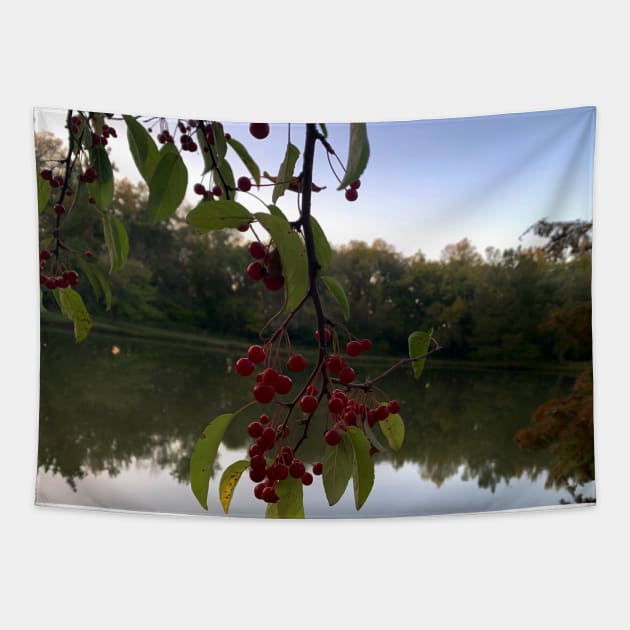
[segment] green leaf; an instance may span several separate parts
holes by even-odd
[[[105,212],[102,217],[105,241],[109,253],[110,263],[110,273],[121,270],[125,265],[127,261],[129,252],[129,245],[128,236],[124,225],[118,217]]]
[[[355,502],[356,509],[359,510],[365,502],[371,492],[374,482],[374,463],[370,455],[370,451],[371,445],[364,433],[358,427],[352,426],[347,427],[347,433],[352,444],[353,454],[353,461],[352,472]]]
[[[337,190],[342,190],[356,180],[360,178],[366,167],[369,159],[370,151],[367,133],[367,127],[365,123],[352,123],[350,126],[350,135],[347,166],[345,174]]]
[[[301,479],[295,479],[289,476],[285,479],[278,482],[275,488],[279,498],[279,502],[272,504],[268,504],[266,511],[266,518],[283,518],[304,519],[303,486]]]
[[[221,167],[227,152],[227,143],[222,125],[218,122],[214,121],[211,123],[214,137],[214,152],[217,163],[217,166]]]
[[[287,217],[286,216],[280,208],[274,205],[269,205],[268,208],[270,213],[274,216],[280,217],[288,221]]]
[[[51,189],[50,183],[38,174],[37,177],[37,187],[38,209],[38,213],[41,214],[46,207],[48,203],[50,197]]]
[[[205,201],[201,202],[186,216],[186,222],[201,232],[226,228],[236,228],[249,222],[253,219],[253,215],[242,205],[235,201],[221,200],[217,201]]]
[[[97,144],[91,151],[92,166],[96,169],[98,176],[94,182],[88,184],[90,195],[94,198],[97,208],[104,210],[108,209],[112,206],[114,191],[114,184],[113,173],[108,154],[103,146]]]
[[[98,265],[97,263],[88,262],[82,258],[78,258],[78,265],[87,277],[92,287],[97,300],[104,298],[107,310],[111,310],[112,299],[112,295],[110,286],[105,275]]]
[[[125,115],[123,117],[127,126],[127,137],[130,150],[134,161],[140,173],[147,184],[150,182],[160,157],[159,151],[153,138],[141,123],[131,116]]]
[[[151,220],[157,222],[171,216],[177,209],[183,200],[185,195],[188,181],[188,173],[181,156],[173,144],[167,142],[160,151],[160,156],[149,184],[149,196],[147,211]]]
[[[280,254],[285,282],[285,311],[290,311],[297,307],[307,293],[309,285],[307,256],[304,243],[300,235],[292,229],[288,221],[283,218],[264,213],[255,213],[255,217],[271,236]]]
[[[395,451],[397,451],[401,448],[404,441],[405,433],[405,428],[403,420],[399,414],[391,414],[384,420],[378,422],[381,430],[391,448]]]
[[[412,360],[415,357],[421,357],[428,352],[433,330],[426,332],[417,331],[410,334],[408,340],[409,356]],[[425,358],[420,358],[412,362],[412,366],[415,378],[418,379],[421,377],[425,363]]]
[[[319,123],[319,125],[321,132],[325,139],[326,137],[327,139],[328,133],[326,124],[322,123]]]
[[[300,154],[299,149],[291,143],[288,143],[285,155],[278,172],[272,196],[272,202],[275,204],[279,197],[281,197],[289,187],[291,178],[293,176],[295,165]]]
[[[85,306],[80,294],[71,288],[57,289],[54,291],[56,299],[60,307],[61,311],[69,320],[73,321],[75,339],[78,343],[86,338],[92,326],[91,318]]]
[[[223,161],[219,169],[213,169],[213,180],[215,184],[219,186],[222,190],[221,198],[226,200],[225,184],[229,189],[230,193],[229,193],[232,198],[234,197],[234,189],[236,188],[235,181],[232,169],[230,165],[227,161]]]
[[[322,276],[321,279],[327,287],[339,305],[343,315],[347,321],[349,318],[349,310],[350,308],[347,296],[341,284],[335,279],[329,276]]]
[[[204,168],[203,172],[204,176],[207,172],[212,171],[213,165],[212,155],[210,151],[211,147],[206,143],[205,134],[201,126],[198,126],[196,131],[197,139],[197,144],[199,145],[201,154],[202,154],[204,162]]]
[[[325,234],[320,225],[315,218],[311,216],[311,223],[315,249],[316,258],[322,273],[328,270],[330,266],[332,255],[332,249]]]
[[[385,448],[376,437],[376,436],[369,424],[366,420],[363,424],[363,429],[367,437],[370,442],[378,451],[382,452],[386,450]]]
[[[329,505],[334,505],[340,500],[344,493],[353,472],[353,445],[348,435],[344,433],[340,443],[335,446],[326,446],[322,462],[323,466],[323,483],[325,492]]]
[[[233,149],[249,171],[257,186],[260,185],[260,170],[257,164],[250,155],[245,147],[235,139],[231,138],[226,141],[232,149]]]
[[[210,479],[220,443],[226,430],[234,415],[230,413],[217,416],[211,421],[203,432],[203,437],[197,440],[192,453],[190,465],[190,478],[192,491],[202,507],[207,510],[207,499]]]
[[[240,479],[242,474],[249,466],[249,460],[238,460],[226,468],[223,473],[220,481],[219,490],[219,499],[226,515],[228,513],[233,494],[237,484]]]

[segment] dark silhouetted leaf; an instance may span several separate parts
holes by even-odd
[[[370,151],[367,133],[367,127],[365,123],[352,123],[350,126],[350,136],[348,154],[348,159],[344,176],[337,190],[342,190],[356,180],[360,178],[366,167],[369,159]]]

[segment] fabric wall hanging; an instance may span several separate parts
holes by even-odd
[[[35,110],[35,143],[39,221],[41,305],[41,392],[36,500],[37,504],[154,512],[282,518],[380,517],[490,511],[594,502],[591,294],[592,188],[595,108],[585,108],[457,119],[345,124],[238,123],[48,109]]]

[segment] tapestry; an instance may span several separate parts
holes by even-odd
[[[552,111],[399,122],[305,123],[242,122],[39,108],[34,111],[40,283],[40,406],[36,496],[37,505],[199,515],[280,518],[391,517],[497,511],[595,503],[591,310],[591,254],[595,107]]]

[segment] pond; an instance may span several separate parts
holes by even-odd
[[[207,512],[200,507],[191,491],[188,479],[189,457],[195,442],[209,421],[218,414],[234,411],[250,400],[251,379],[239,378],[231,368],[242,351],[199,344],[137,339],[115,334],[92,333],[83,344],[75,344],[71,335],[53,328],[42,327],[40,419],[36,503],[200,515],[223,515],[217,490],[222,468],[245,456],[248,443],[246,425],[255,418],[246,412],[234,419],[225,436],[211,481]],[[437,361],[428,361],[422,380],[416,382],[405,368],[388,377],[383,386],[390,397],[400,400],[406,427],[405,443],[400,451],[375,454],[375,485],[362,510],[355,511],[351,483],[341,501],[331,508],[326,502],[320,476],[304,492],[306,518],[341,518],[438,514],[529,508],[572,503],[574,494],[567,488],[547,487],[550,456],[545,450],[524,450],[513,444],[514,433],[529,423],[533,411],[540,403],[569,393],[575,376],[542,372],[452,368]],[[264,516],[264,504],[253,497],[253,484],[245,474],[234,492],[230,516]],[[304,462],[318,461],[322,456],[323,442],[315,437],[323,430],[323,418],[316,418],[310,438],[299,451]],[[364,360],[357,362],[358,369],[375,375],[382,369]],[[579,489],[580,495],[595,498],[594,481]]]

